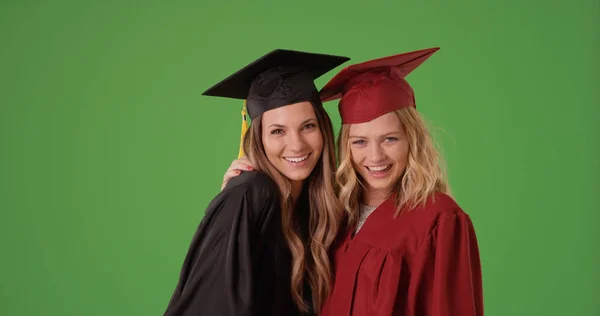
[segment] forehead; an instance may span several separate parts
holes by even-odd
[[[404,132],[403,126],[400,120],[395,112],[389,112],[368,122],[361,123],[355,124],[350,124],[349,135],[351,137],[356,136],[360,136],[365,137],[382,135],[392,133]]]
[[[307,101],[305,101],[281,107],[267,111],[263,114],[262,121],[263,125],[277,124],[282,125],[289,125],[300,124],[308,119],[313,118],[317,118],[313,107],[311,103]]]

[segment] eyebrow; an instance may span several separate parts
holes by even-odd
[[[401,132],[400,131],[396,131],[394,132],[389,132],[380,136],[381,137],[387,137],[392,135],[401,134]],[[366,136],[350,135],[349,138],[369,138]]]
[[[287,127],[285,125],[277,124],[272,124],[268,126],[268,128],[275,127],[279,128],[283,128]],[[316,118],[312,117],[302,122],[300,125],[304,125],[312,121],[316,121]]]

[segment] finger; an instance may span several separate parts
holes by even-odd
[[[221,189],[222,191],[227,184],[230,179],[237,176],[241,174],[241,171],[237,170],[233,170],[225,173],[221,187]]]
[[[225,183],[229,181],[232,178],[237,176],[241,174],[241,171],[239,170],[231,170],[226,172],[223,178],[223,182]]]
[[[250,161],[245,161],[237,160],[233,162],[229,168],[228,171],[233,170],[240,170],[245,171],[254,170],[254,167]]]
[[[249,169],[255,169],[255,167],[253,163],[251,161],[247,156],[245,156],[240,159],[239,160],[245,164],[249,167],[251,168]]]

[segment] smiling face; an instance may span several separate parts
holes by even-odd
[[[276,169],[286,177],[294,182],[302,182],[310,175],[320,158],[323,147],[323,139],[314,109],[310,102],[302,102],[266,111],[262,116],[262,142],[267,158]]]
[[[351,125],[349,131],[349,140],[353,165],[355,169],[361,176],[366,187],[367,191],[378,191],[387,193],[391,192],[403,173],[407,165],[409,144],[405,130],[398,116],[395,112],[389,112],[369,122]]]

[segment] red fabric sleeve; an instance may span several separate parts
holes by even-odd
[[[438,220],[438,224],[420,251],[415,271],[409,292],[409,309],[414,315],[435,316],[483,316],[483,300],[482,275],[479,252],[475,231],[470,218],[464,213],[456,214],[442,214]]]

